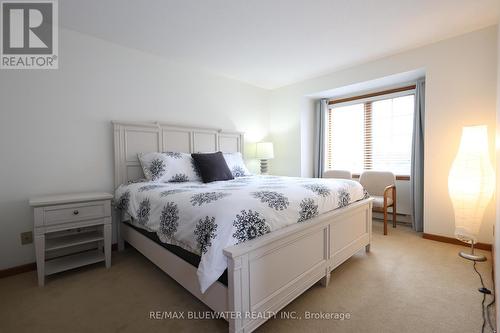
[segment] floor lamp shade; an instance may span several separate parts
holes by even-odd
[[[495,175],[489,158],[488,147],[488,135],[486,126],[463,127],[461,140],[458,152],[453,163],[449,174],[448,183],[449,193],[453,206],[455,214],[455,237],[463,241],[473,244],[477,242],[477,238],[485,210],[493,195],[495,183]]]

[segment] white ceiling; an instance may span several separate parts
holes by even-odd
[[[163,56],[173,61],[206,69],[218,74],[266,88],[275,88],[429,43],[492,25],[499,21],[500,0],[280,0],[113,0],[59,0],[60,19],[63,26],[129,47]]]

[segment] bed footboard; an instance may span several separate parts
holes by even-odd
[[[229,320],[230,332],[251,332],[305,291],[320,280],[323,285],[328,286],[331,271],[364,247],[368,251],[370,246],[372,225],[372,199],[367,199],[317,217],[308,222],[285,228],[251,241],[228,248],[224,251],[228,259],[228,310],[236,314]]]

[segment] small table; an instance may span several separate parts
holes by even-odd
[[[55,195],[32,198],[29,202],[30,206],[34,208],[34,238],[39,286],[44,286],[45,276],[81,266],[104,261],[108,269],[111,264],[111,232],[112,228],[111,207],[112,194],[106,193],[78,193],[74,194]],[[88,243],[95,243],[98,249],[70,254],[71,250]],[[53,258],[46,260],[46,253],[51,251]],[[57,252],[65,254],[57,257]]]

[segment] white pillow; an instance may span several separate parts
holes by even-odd
[[[233,153],[223,153],[224,158],[234,178],[245,176],[250,176],[251,174],[248,169],[244,163],[241,152],[237,152]]]
[[[137,154],[139,159],[146,179],[150,181],[161,182],[176,182],[201,181],[194,164],[194,162],[190,154],[174,152],[166,152],[162,153],[155,152]]]

